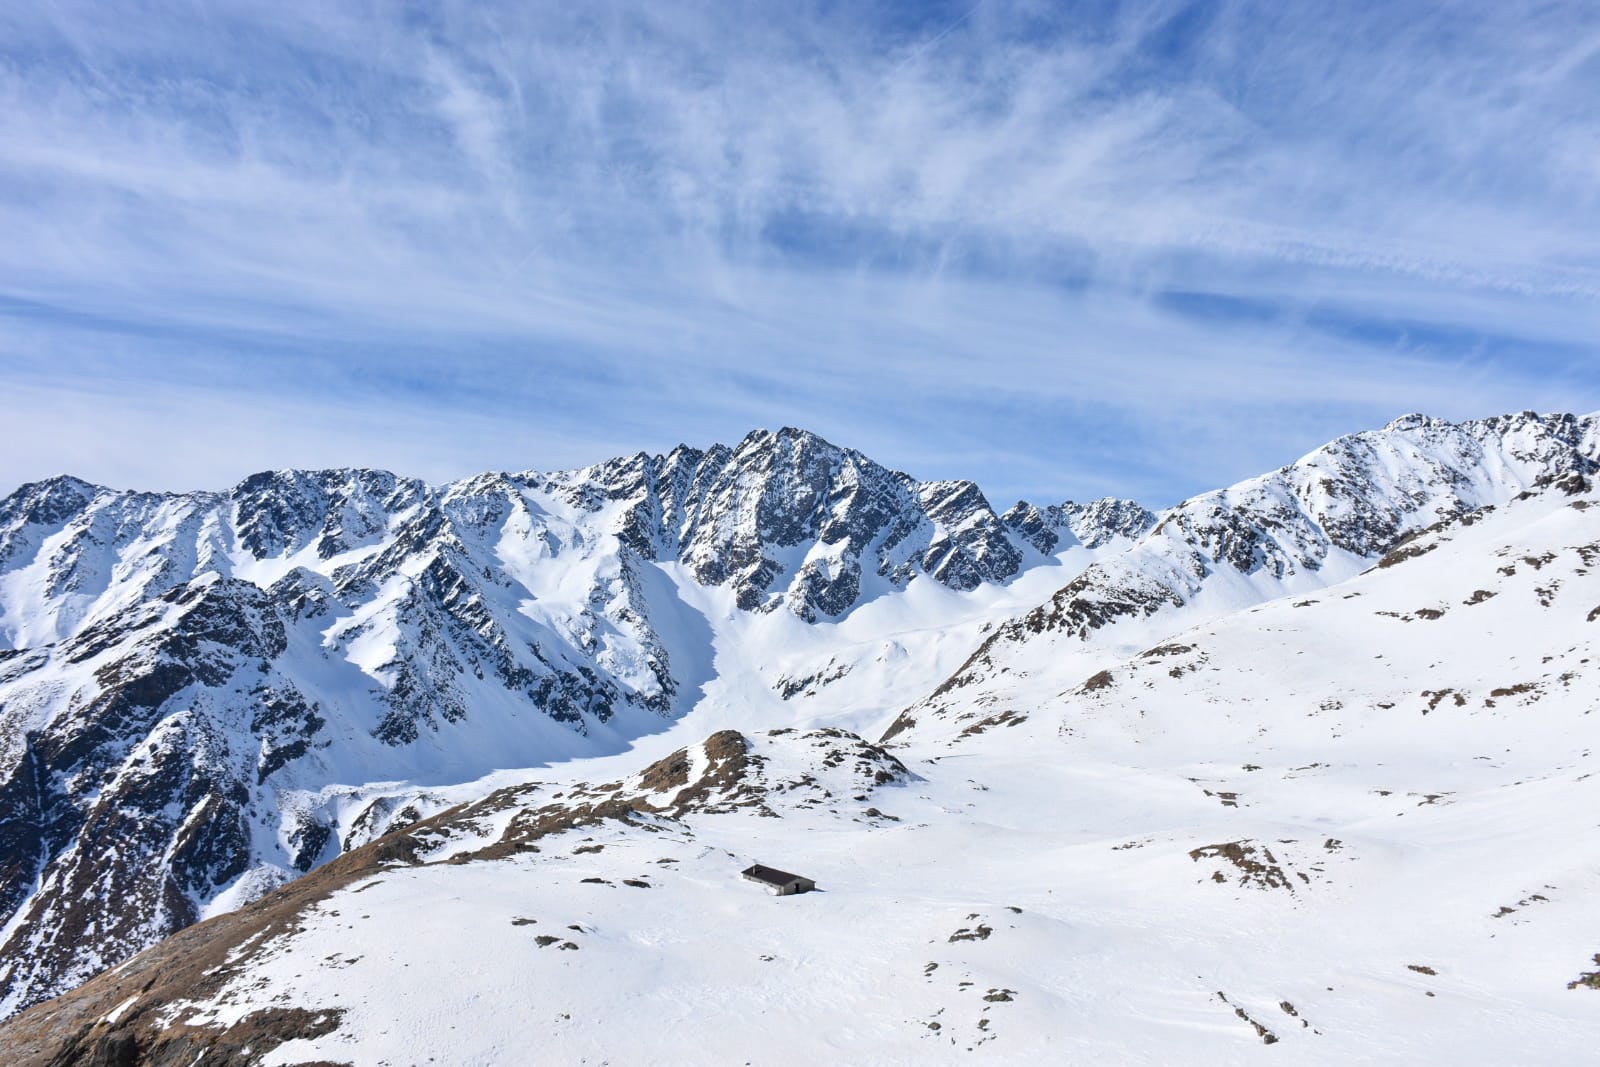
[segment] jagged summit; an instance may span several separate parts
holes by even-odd
[[[1156,516],[1133,500],[1104,498],[1084,505],[1069,501],[1040,508],[1021,500],[1001,517],[1005,523],[1042,553],[1051,554],[1069,539],[1094,549],[1118,537],[1134,539],[1148,531],[1156,522]]]

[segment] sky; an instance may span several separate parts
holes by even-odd
[[[1600,410],[1600,20],[1587,2],[807,3],[199,2],[0,4],[0,491],[59,472],[138,489],[221,488],[261,468],[372,465],[440,481],[479,471],[576,467],[614,455],[737,440],[754,427],[802,426],[922,478],[974,478],[997,505],[1124,494],[1158,507],[1291,461],[1325,441],[1415,411],[1459,419],[1520,410]]]

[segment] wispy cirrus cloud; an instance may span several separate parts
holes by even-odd
[[[0,377],[14,426],[52,411],[64,434],[28,437],[0,467],[9,482],[70,466],[113,481],[221,481],[259,466],[357,461],[422,466],[427,474],[591,461],[607,450],[736,437],[754,424],[806,424],[926,476],[975,476],[1001,496],[1134,492],[1160,502],[1285,461],[1327,436],[1419,408],[1459,417],[1519,407],[1600,408],[1599,306],[1600,123],[1586,104],[1600,87],[1600,34],[1580,5],[1401,4],[1370,8],[1248,3],[994,4],[948,6],[572,5],[53,5],[0,13]],[[170,434],[175,397],[230,414],[196,426],[204,452]],[[115,424],[135,451],[99,444],[96,429]]]

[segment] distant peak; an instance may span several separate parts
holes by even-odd
[[[64,474],[32,483],[24,488],[33,487],[42,490],[54,492],[70,492],[91,495],[104,491],[105,487],[70,474]]]
[[[1414,429],[1431,424],[1434,420],[1430,417],[1421,413],[1411,412],[1394,419],[1384,427],[1384,431],[1402,431]]]
[[[31,509],[42,506],[51,514],[61,512],[63,508],[83,507],[101,493],[106,492],[105,488],[71,475],[62,475],[24,484],[6,499],[15,502],[24,502],[23,506]]]
[[[762,447],[772,443],[796,443],[818,445],[833,449],[838,448],[814,432],[791,426],[785,426],[776,431],[760,428],[750,431],[740,442],[738,450],[744,450],[748,447]]]

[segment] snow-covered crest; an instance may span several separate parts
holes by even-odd
[[[948,692],[992,685],[1004,691],[1014,670],[1026,670],[1012,652],[1025,659],[1067,654],[1088,665],[1102,654],[1129,653],[1174,628],[1172,618],[1203,618],[1227,613],[1287,593],[1313,591],[1346,579],[1369,566],[1413,532],[1485,506],[1501,504],[1524,492],[1552,487],[1581,491],[1600,468],[1600,417],[1525,413],[1457,424],[1418,415],[1403,416],[1384,428],[1341,438],[1276,471],[1189,499],[1162,514],[1153,529],[1126,552],[1091,566],[1038,607],[998,627],[966,665],[896,724],[897,732],[919,717],[938,716]]]

